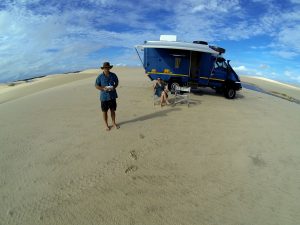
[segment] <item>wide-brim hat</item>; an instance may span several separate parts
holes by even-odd
[[[106,68],[110,68],[110,70],[113,66],[112,64],[111,66],[109,62],[104,62],[102,67],[100,68],[102,69]]]

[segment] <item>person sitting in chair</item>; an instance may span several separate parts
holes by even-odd
[[[160,96],[160,102],[161,108],[165,102],[168,106],[170,103],[168,100],[168,96],[167,91],[168,93],[168,88],[166,84],[163,82],[161,78],[157,78],[157,80],[155,84],[154,85],[154,89],[155,93],[154,94],[158,96],[159,98]]]

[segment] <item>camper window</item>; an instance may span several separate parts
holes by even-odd
[[[175,68],[178,69],[180,67],[181,59],[182,58],[176,57],[175,58]]]

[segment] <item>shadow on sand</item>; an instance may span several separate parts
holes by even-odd
[[[168,109],[160,111],[145,115],[129,120],[125,121],[119,122],[119,125],[122,125],[130,123],[138,122],[152,119],[158,117],[164,117],[168,116],[168,114],[175,111],[179,111],[182,109],[174,107],[173,107]]]
[[[196,89],[192,89],[192,91],[191,92],[196,95],[200,96],[205,95],[216,96],[220,97],[225,98],[223,93],[218,93],[214,90],[210,88],[198,88]],[[237,91],[236,96],[234,99],[230,99],[230,101],[242,99],[244,98],[244,94],[243,96],[239,91],[238,93]]]
[[[282,93],[281,93],[273,91],[267,91],[261,88],[256,85],[250,83],[244,82],[242,82],[242,84],[243,88],[250,89],[248,90],[256,91],[261,93],[266,94],[283,99],[288,101],[293,102],[300,105],[300,100],[287,95],[288,94]]]

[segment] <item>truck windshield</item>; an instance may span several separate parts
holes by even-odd
[[[221,61],[216,61],[214,66],[215,68],[216,70],[216,68],[227,69],[227,67],[228,67],[226,62],[225,61],[219,62]]]

